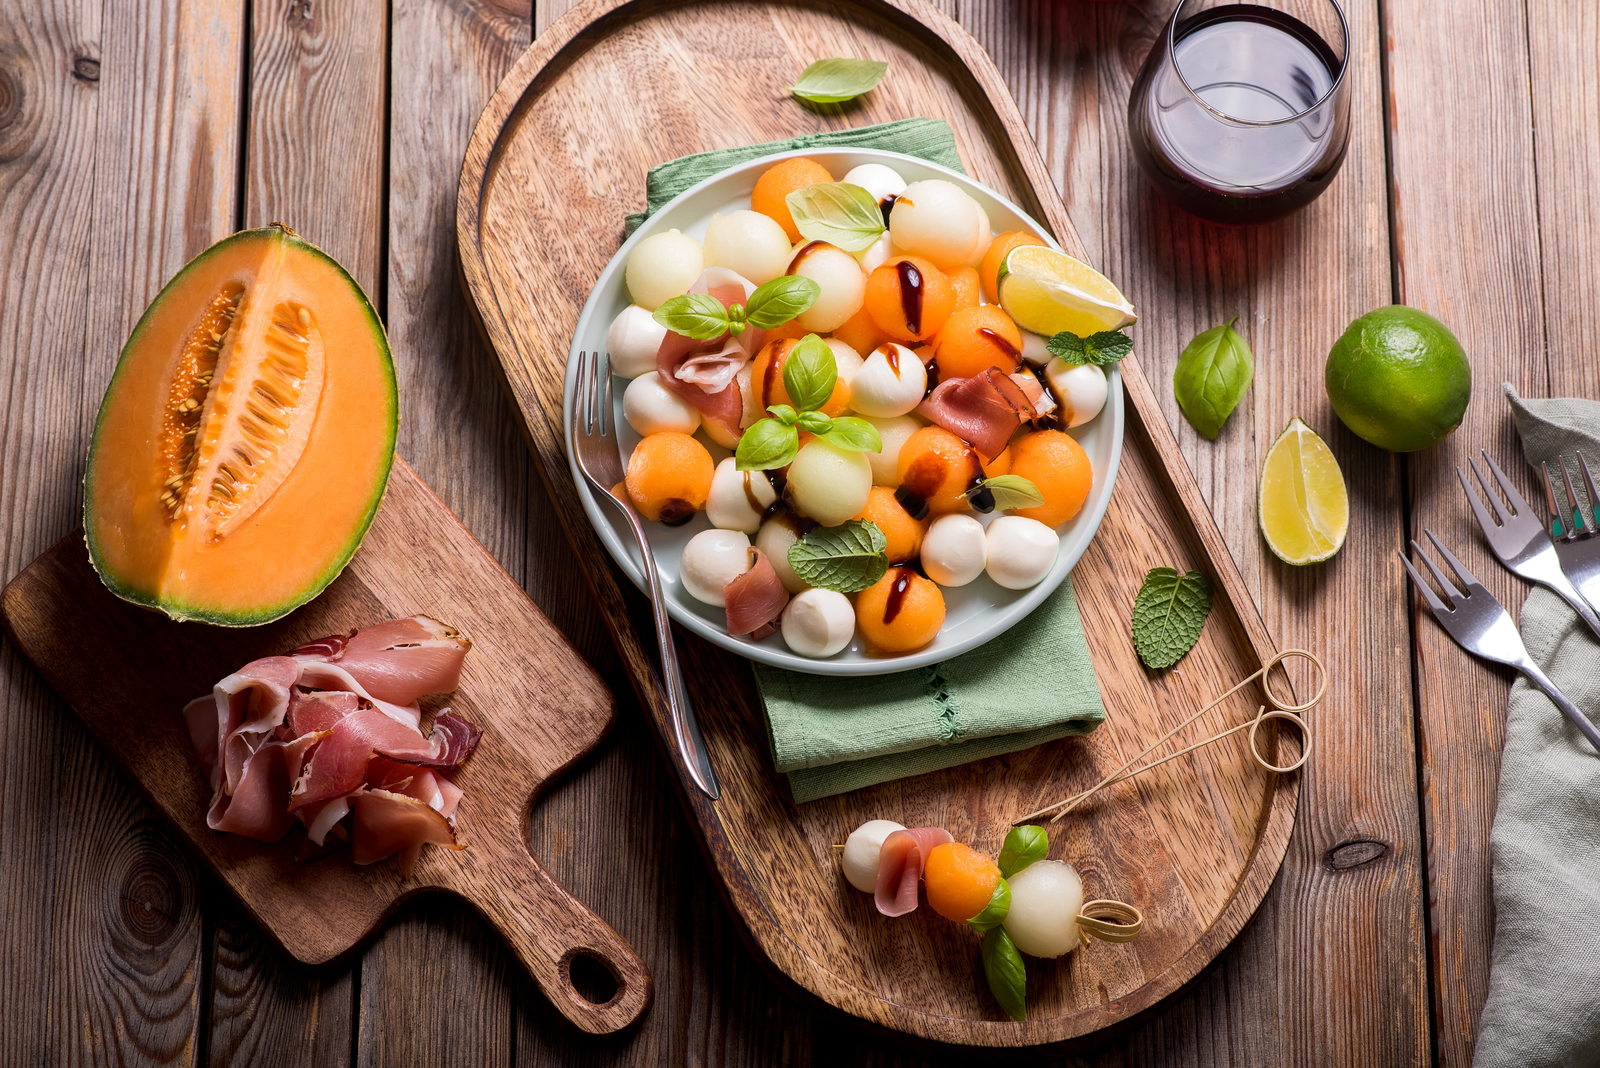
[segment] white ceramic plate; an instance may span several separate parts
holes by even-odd
[[[1023,618],[1053,592],[1080,558],[1106,513],[1119,463],[1124,430],[1124,413],[1120,371],[1111,369],[1107,405],[1094,420],[1070,432],[1087,451],[1095,477],[1081,513],[1058,529],[1062,541],[1055,566],[1041,583],[1023,592],[1004,589],[984,575],[965,587],[941,588],[948,607],[944,627],[931,644],[911,654],[889,657],[868,655],[858,634],[846,649],[826,660],[793,654],[777,633],[757,643],[726,633],[724,610],[693,599],[679,581],[678,563],[684,545],[697,533],[711,526],[703,510],[681,527],[645,523],[672,618],[712,642],[752,660],[797,671],[835,675],[877,675],[931,665],[991,641]],[[816,148],[770,156],[738,165],[688,189],[661,209],[625,242],[601,274],[579,318],[569,354],[564,393],[565,429],[569,443],[578,351],[604,350],[609,324],[630,303],[624,281],[625,261],[639,242],[654,233],[674,229],[702,239],[712,215],[748,207],[755,180],[774,161],[792,156],[810,156],[838,177],[862,163],[877,162],[891,166],[909,182],[938,177],[962,187],[987,211],[994,231],[1030,230],[1059,250],[1050,234],[1000,194],[958,173],[911,156],[883,151]],[[577,466],[569,446],[569,464],[588,518],[614,559],[634,583],[644,589],[642,568],[628,525],[614,505],[599,500]],[[621,415],[625,380],[618,378],[613,385],[614,411],[623,465],[640,439]],[[699,434],[717,462],[730,452],[711,443]]]

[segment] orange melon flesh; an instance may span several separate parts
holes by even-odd
[[[172,616],[227,625],[251,625],[277,619],[320,593],[349,562],[377,511],[392,464],[398,417],[394,370],[384,331],[362,290],[334,260],[281,226],[237,233],[204,252],[172,279],[146,311],[125,347],[97,419],[86,475],[85,531],[93,564],[112,593]]]

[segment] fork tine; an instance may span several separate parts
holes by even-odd
[[[1397,552],[1413,583],[1422,597],[1436,615],[1452,611],[1439,598],[1431,587],[1422,577],[1403,552]]]
[[[1485,449],[1480,449],[1480,453],[1494,475],[1501,489],[1511,505],[1513,514],[1526,514],[1532,511],[1530,506],[1504,472]]]
[[[1541,461],[1542,480],[1546,498],[1547,511],[1553,528],[1552,535],[1558,538],[1566,538],[1568,534],[1566,526],[1562,519],[1562,510],[1557,503],[1547,462]]]
[[[1425,528],[1424,532],[1437,550],[1449,564],[1455,572],[1462,585],[1469,588],[1474,585],[1482,586],[1475,575],[1433,533],[1430,529]]]
[[[1416,541],[1412,539],[1410,543],[1416,556],[1428,569],[1452,603],[1464,596],[1435,564]]]
[[[1561,466],[1564,484],[1568,501],[1573,517],[1574,534],[1577,527],[1581,525],[1585,534],[1593,534],[1595,529],[1591,521],[1584,513],[1578,502],[1570,476],[1569,470],[1564,456],[1559,456],[1558,460]]]
[[[1497,496],[1489,487],[1481,472],[1469,457],[1468,461],[1479,484],[1482,488],[1484,496],[1494,508],[1498,522],[1491,518],[1478,494],[1467,480],[1463,471],[1457,466],[1458,477],[1469,500],[1469,504],[1485,534],[1497,526],[1505,526],[1509,517]]]
[[[1581,452],[1577,452],[1576,455],[1584,481],[1590,508],[1592,515],[1600,504],[1600,488],[1597,488],[1595,481]],[[1596,520],[1600,523],[1600,515],[1596,515]]]
[[[591,431],[588,391],[587,387],[588,355],[587,350],[579,352],[574,394],[575,413],[574,422],[580,425],[586,434]]]
[[[603,437],[609,433],[608,427],[613,416],[612,397],[612,378],[609,368],[609,360],[607,354],[596,351],[596,375],[600,385],[599,414],[600,433]]]

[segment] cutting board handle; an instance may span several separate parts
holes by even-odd
[[[481,828],[467,850],[453,855],[468,863],[443,865],[458,878],[447,878],[453,890],[472,901],[502,935],[554,1006],[576,1027],[591,1034],[610,1034],[634,1024],[649,1009],[653,996],[653,979],[632,945],[554,879],[527,847],[522,830],[527,814],[524,808]],[[614,994],[601,1004],[589,1001],[573,983],[572,966],[581,957],[591,958],[605,968],[617,986]]]

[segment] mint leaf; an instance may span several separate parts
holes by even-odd
[[[783,325],[809,309],[820,295],[820,285],[811,279],[799,276],[786,275],[773,279],[754,290],[745,306],[744,317],[749,324],[758,329],[770,329]]]
[[[805,239],[826,242],[852,253],[863,251],[872,245],[885,230],[882,210],[876,198],[863,187],[844,183],[818,183],[793,191],[785,199],[797,228]]]
[[[1003,877],[997,880],[989,902],[981,912],[967,920],[968,925],[980,932],[987,932],[1000,925],[1009,911],[1011,900],[1011,892],[1007,880]]]
[[[831,396],[837,379],[837,367],[831,348],[815,334],[808,334],[790,351],[783,364],[783,378],[785,390],[794,406],[802,412],[821,408]]]
[[[1133,341],[1121,331],[1101,331],[1084,338],[1070,332],[1063,332],[1052,336],[1045,344],[1051,354],[1071,364],[1086,364],[1103,367],[1111,366],[1132,353]]]
[[[818,528],[807,533],[789,548],[788,559],[791,568],[801,580],[812,586],[849,594],[864,589],[881,579],[887,570],[887,537],[875,524],[867,520],[851,520],[837,526]]]
[[[1073,364],[1083,364],[1086,360],[1084,339],[1078,335],[1070,332],[1060,332],[1050,337],[1046,343],[1047,350],[1054,356]]]
[[[1174,371],[1173,386],[1176,398],[1187,419],[1206,439],[1215,440],[1224,424],[1251,384],[1254,371],[1253,355],[1247,343],[1232,326],[1239,316],[1235,316],[1223,325],[1206,330],[1194,338],[1181,353]]]
[[[888,62],[850,58],[825,58],[812,63],[802,73],[793,86],[785,87],[796,97],[814,103],[837,103],[852,99],[873,89],[883,77],[887,70]]]
[[[972,495],[988,489],[993,499],[992,509],[1014,509],[1036,507],[1046,502],[1034,482],[1022,476],[1007,474],[985,479],[969,487],[963,495],[971,501]]]
[[[1174,568],[1158,567],[1148,572],[1134,603],[1131,622],[1132,637],[1140,659],[1149,668],[1158,670],[1172,667],[1196,644],[1211,607],[1212,592],[1209,580],[1199,572],[1191,570],[1181,576]]]
[[[1044,858],[1048,851],[1048,835],[1043,827],[1035,825],[1026,825],[1012,828],[1004,842],[997,861],[1003,878],[1008,879],[1035,862]]]
[[[981,953],[985,975],[992,993],[1003,1010],[1014,1020],[1021,1021],[1026,1019],[1025,1001],[1026,975],[1021,955],[1003,927],[995,927],[987,932],[982,940]]]
[[[786,466],[793,461],[798,451],[798,433],[793,426],[774,418],[765,418],[743,431],[735,451],[736,469],[743,471],[772,469]]]
[[[866,420],[858,417],[840,417],[830,420],[830,426],[816,433],[824,440],[838,449],[856,452],[881,452],[883,446],[881,437],[877,429]]]
[[[706,340],[718,337],[729,331],[730,319],[727,310],[719,300],[706,294],[686,294],[671,298],[658,307],[651,318],[668,330],[698,340]]]

